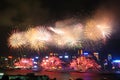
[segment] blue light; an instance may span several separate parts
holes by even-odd
[[[37,68],[36,64],[35,66],[32,67]]]
[[[34,61],[33,57],[32,60],[33,61]]]
[[[37,56],[34,58],[38,59],[40,57]]]
[[[70,57],[66,55],[65,57],[64,55],[64,58],[68,58]]]
[[[59,56],[59,58],[63,58],[63,56]]]
[[[88,53],[86,52],[84,52],[84,55],[88,55]]]
[[[32,62],[35,64],[37,64],[37,62]]]
[[[113,62],[118,63],[120,63],[120,60],[113,60]]]

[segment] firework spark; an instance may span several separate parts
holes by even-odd
[[[73,60],[70,64],[70,67],[74,69],[75,70],[79,70],[77,71],[81,70],[79,71],[84,71],[84,72],[89,70],[90,69],[94,71],[99,71],[100,69],[100,65],[97,64],[94,59],[90,59],[83,56],[79,57],[78,58]]]
[[[50,30],[51,30],[56,34],[53,35],[54,41],[56,44],[57,45],[61,47],[73,47],[79,45],[77,44],[80,40],[81,42],[82,37],[83,37],[82,33],[83,29],[82,27],[83,27],[79,22],[78,24],[70,25],[66,25],[66,27],[60,27],[62,26],[54,28],[50,28]],[[57,22],[57,24],[56,27],[58,24]],[[61,22],[60,25],[62,24]]]
[[[57,57],[49,57],[48,59],[44,58],[41,63],[40,66],[44,67],[43,68],[43,69],[48,70],[57,70],[62,69],[62,63],[61,65],[62,61]]]
[[[59,48],[70,48],[77,47],[81,48],[87,45],[91,44],[91,40],[94,43],[101,41],[106,41],[107,38],[109,38],[112,32],[112,28],[109,23],[109,21],[108,19],[102,20],[103,19],[99,20],[91,19],[93,20],[88,20],[85,26],[84,26],[80,23],[73,23],[69,21],[68,22],[68,23],[64,21],[58,22],[57,21],[54,27],[49,27],[37,26],[33,28],[29,28],[29,29],[23,32],[14,32],[9,38],[9,45],[14,48],[18,48],[22,46],[27,47],[34,50],[38,50],[47,48],[49,46],[55,46]],[[92,45],[94,45],[93,43]]]
[[[20,60],[14,63],[14,66],[17,68],[32,68],[33,64],[33,63],[32,59],[22,58]]]
[[[29,47],[36,50],[39,50],[39,48],[44,48],[45,47],[45,43],[49,38],[50,37],[48,33],[47,34],[44,28],[35,27],[37,28],[31,28],[26,32],[25,36],[28,42],[27,45],[31,46]]]
[[[98,41],[102,39],[104,40],[109,37],[112,31],[110,30],[112,30],[111,27],[112,26],[109,26],[107,22],[105,23],[101,23],[94,20],[89,20],[86,25],[85,28],[84,34],[85,32],[85,37],[89,39],[94,41]]]
[[[22,46],[26,44],[26,41],[24,37],[24,32],[14,32],[9,38],[8,40],[9,44],[10,47],[15,48],[20,48]]]

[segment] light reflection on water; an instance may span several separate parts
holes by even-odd
[[[111,73],[113,74],[109,73],[91,73],[77,72],[42,72],[39,74],[46,75],[47,75],[51,78],[57,78],[57,80],[69,80],[70,78],[74,80],[78,78],[80,78],[84,80],[115,80],[116,77],[116,80],[118,80],[119,79],[120,80],[120,75],[120,74],[115,74]]]
[[[71,72],[70,74],[69,72],[69,77],[66,77],[66,80],[70,77],[73,79],[80,78],[84,80],[99,80],[98,76],[94,74],[88,73],[81,73]]]
[[[17,70],[13,71],[7,71],[6,74],[11,75],[19,75],[17,74],[22,75],[26,75],[28,73],[33,73],[37,76],[44,75],[48,75],[51,79],[56,78],[58,80],[67,80],[71,79],[75,80],[76,78],[80,78],[84,80],[120,80],[120,74],[110,73],[91,73],[77,72],[57,72],[53,71],[55,72],[47,71],[43,71],[35,72],[28,70]]]

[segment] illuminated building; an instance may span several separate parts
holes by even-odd
[[[64,58],[62,57],[64,56],[59,56],[60,59]]]
[[[84,52],[84,54],[83,52],[84,56],[88,57],[89,53],[88,55],[88,52]]]
[[[50,56],[53,56],[53,53],[50,53]]]
[[[93,54],[97,59],[98,61],[99,59],[99,53],[98,52],[94,52]]]
[[[78,55],[83,55],[83,50],[81,49],[79,50],[78,51]]]
[[[72,59],[78,58],[76,56],[72,56]]]
[[[112,59],[112,55],[110,54],[108,54],[108,61],[111,61]]]

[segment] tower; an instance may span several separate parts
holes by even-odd
[[[111,61],[112,59],[112,55],[110,54],[108,54],[108,61]]]
[[[98,61],[99,59],[99,53],[98,52],[94,52],[93,54],[97,59]]]
[[[78,55],[83,55],[83,50],[81,49],[79,50],[78,51]]]

